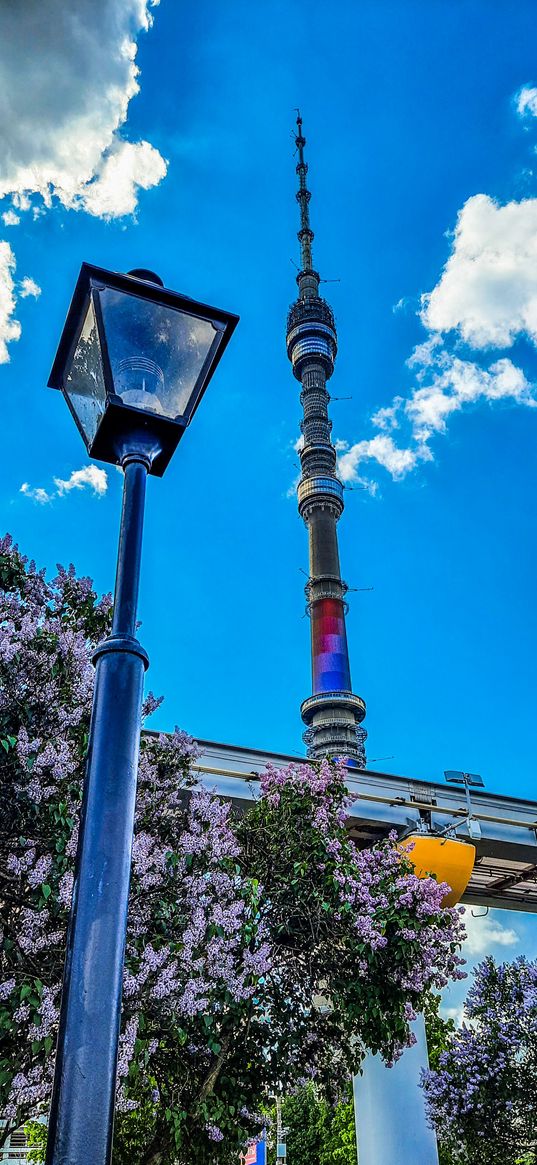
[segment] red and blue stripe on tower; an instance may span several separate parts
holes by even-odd
[[[313,693],[351,691],[351,682],[345,622],[345,613],[343,601],[337,598],[325,597],[314,602],[311,608]]]

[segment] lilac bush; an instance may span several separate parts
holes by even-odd
[[[537,1114],[535,1102],[537,1087],[537,963],[521,957],[513,962],[499,965],[489,956],[474,971],[475,978],[465,1003],[465,1022],[462,1027],[449,1033],[446,1049],[439,1054],[436,1069],[423,1074],[423,1084],[429,1118],[436,1130],[443,1150],[455,1165],[516,1165],[521,1160],[527,1165],[537,1162]]]
[[[272,1030],[279,1060],[283,1048],[286,1062],[302,1070],[302,1076],[314,1079],[333,1100],[351,1072],[356,1071],[367,1050],[378,1051],[391,1064],[414,1039],[411,1023],[432,987],[443,988],[449,979],[464,977],[458,948],[464,933],[458,909],[441,909],[447,885],[416,877],[407,858],[397,849],[395,834],[370,849],[359,850],[345,828],[351,802],[345,787],[345,766],[324,762],[315,768],[306,763],[283,770],[270,768],[261,780],[261,797],[240,828],[243,847],[261,882],[270,888],[262,906],[269,916],[271,933],[278,946],[277,966],[270,977]]]
[[[348,800],[342,766],[303,764],[265,772],[252,808],[241,816],[206,790],[196,788],[192,770],[197,748],[187,735],[177,731],[169,736],[143,732],[139,770],[118,1073],[114,1162],[156,1165],[228,1161],[262,1129],[262,1104],[276,1087],[291,1090],[301,1079],[314,1079],[321,1094],[333,1097],[370,1048],[392,1061],[412,1039],[411,1020],[432,989],[461,974],[459,949],[463,931],[459,912],[441,908],[446,887],[416,876],[392,839],[361,852],[347,833]],[[111,598],[96,599],[91,582],[61,568],[50,582],[6,538],[0,541],[0,912],[2,964],[0,982],[0,1110],[16,1125],[46,1109],[50,1097],[67,920],[71,896],[93,677],[90,652],[110,627]],[[143,713],[148,716],[160,702],[148,696]]]

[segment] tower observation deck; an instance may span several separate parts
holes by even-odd
[[[346,585],[340,574],[337,523],[344,509],[343,488],[336,472],[336,452],[331,440],[331,422],[328,415],[329,394],[326,385],[333,372],[337,349],[337,335],[332,308],[319,294],[320,276],[313,266],[312,249],[313,236],[309,216],[310,191],[307,186],[308,166],[304,159],[305,139],[302,132],[302,117],[298,114],[295,138],[298,156],[297,172],[299,187],[296,195],[300,210],[299,236],[301,267],[297,276],[298,297],[289,310],[287,322],[287,351],[295,376],[301,384],[303,446],[300,451],[301,475],[297,490],[298,508],[308,530],[309,544],[309,577],[305,588],[311,629],[312,693],[302,704],[301,712],[306,728],[304,735],[309,757],[345,756],[359,766],[365,765],[365,730],[360,726],[366,712],[364,700],[352,692],[346,629]]]

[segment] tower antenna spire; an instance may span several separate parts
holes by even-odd
[[[297,108],[295,143],[299,158],[296,169],[299,181],[299,185],[296,195],[300,210],[300,228],[298,235],[300,245],[301,265],[299,280],[302,276],[302,289],[299,281],[299,287],[302,297],[306,299],[309,295],[318,293],[319,277],[313,269],[312,246],[314,235],[310,225],[309,208],[311,193],[307,186],[308,165],[304,158],[304,148],[306,144],[306,139],[303,134],[303,118]]]
[[[287,325],[287,351],[295,376],[301,383],[303,446],[300,451],[301,477],[297,488],[298,508],[308,530],[309,548],[309,576],[305,588],[311,629],[312,694],[302,703],[301,712],[306,728],[304,738],[311,758],[344,757],[362,767],[365,763],[365,730],[360,726],[365,714],[365,702],[352,692],[346,630],[346,583],[341,579],[337,531],[337,523],[344,509],[343,488],[336,472],[336,451],[331,440],[331,422],[328,415],[329,394],[326,385],[333,372],[337,350],[337,336],[333,312],[326,300],[319,296],[320,277],[313,267],[312,250],[313,232],[310,227],[309,206],[311,195],[307,185],[308,166],[304,158],[305,140],[301,113],[297,110],[295,140],[298,157],[296,169],[299,181],[296,197],[300,208],[300,229],[298,233],[302,266],[297,275],[298,297],[289,310]]]

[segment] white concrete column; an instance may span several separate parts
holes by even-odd
[[[412,1026],[417,1042],[412,1048],[407,1049],[392,1069],[386,1068],[379,1056],[369,1055],[363,1063],[363,1075],[354,1077],[353,1088],[359,1165],[439,1165],[436,1136],[426,1123],[423,1092],[419,1085],[421,1069],[428,1067],[428,1059],[424,1020],[421,1014]]]

